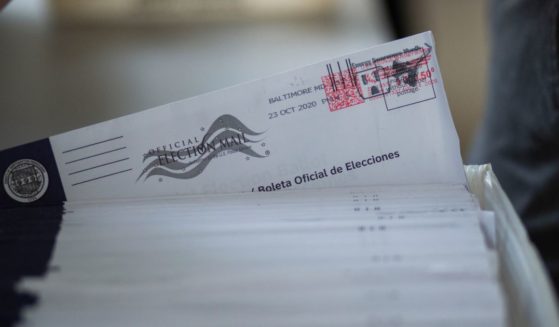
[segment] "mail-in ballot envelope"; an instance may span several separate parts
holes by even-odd
[[[4,206],[45,204],[54,202],[215,193],[248,192],[266,192],[290,189],[383,184],[465,183],[457,136],[448,107],[431,33],[427,32],[267,78],[243,84],[154,108],[47,138],[0,152],[0,173],[3,183],[0,192],[0,204]]]

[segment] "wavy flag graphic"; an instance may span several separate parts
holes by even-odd
[[[179,159],[164,165],[160,164],[160,156],[175,156],[181,150],[175,151],[157,151],[150,153],[144,154],[143,162],[149,161],[146,166],[136,180],[139,181],[143,176],[145,181],[152,176],[164,176],[179,179],[190,179],[199,175],[204,171],[211,161],[225,151],[239,152],[251,157],[260,158],[268,157],[254,151],[250,145],[262,141],[250,139],[250,136],[258,136],[263,134],[263,132],[256,132],[248,128],[237,118],[229,114],[225,114],[217,118],[211,125],[202,139],[199,144],[193,147],[202,149],[202,154],[198,155],[195,159],[187,158],[184,160]]]

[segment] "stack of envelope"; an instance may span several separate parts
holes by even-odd
[[[461,160],[458,139],[449,112],[431,34],[425,33],[279,75],[148,110],[0,152],[0,169],[4,174],[0,205],[19,209],[3,209],[6,216],[37,214],[37,206],[64,205],[64,212],[53,211],[54,238],[44,271],[31,278],[22,275],[16,289],[36,295],[36,304],[25,309],[19,322],[24,326],[363,326],[506,326],[505,302],[491,244],[488,216],[468,189]]]
[[[394,186],[332,189],[261,194],[198,196],[170,199],[68,205],[51,265],[59,268],[45,279],[26,281],[22,286],[41,295],[41,304],[27,315],[29,325],[56,326],[113,326],[122,325],[145,326],[337,326],[504,326],[504,308],[499,283],[479,225],[480,210],[477,202],[463,185]]]

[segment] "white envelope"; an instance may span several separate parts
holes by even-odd
[[[1,152],[0,173],[4,173],[4,187],[0,192],[0,205],[43,204],[48,202],[143,197],[189,194],[272,191],[288,189],[387,184],[465,183],[457,136],[450,114],[437,61],[432,34],[427,32],[260,80],[247,83],[173,103],[72,131]]]

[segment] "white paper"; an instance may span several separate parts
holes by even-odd
[[[26,314],[26,325],[56,326],[73,324],[115,326],[123,324],[149,326],[157,319],[167,326],[260,326],[368,326],[375,322],[387,326],[437,326],[450,325],[500,326],[504,325],[504,305],[496,272],[490,263],[490,257],[479,225],[480,209],[464,186],[442,185],[341,188],[286,192],[196,196],[133,201],[68,203],[52,265],[59,268],[43,280],[26,280],[20,287],[41,294],[41,304]],[[368,211],[354,210],[365,203],[365,196],[381,209]]]

